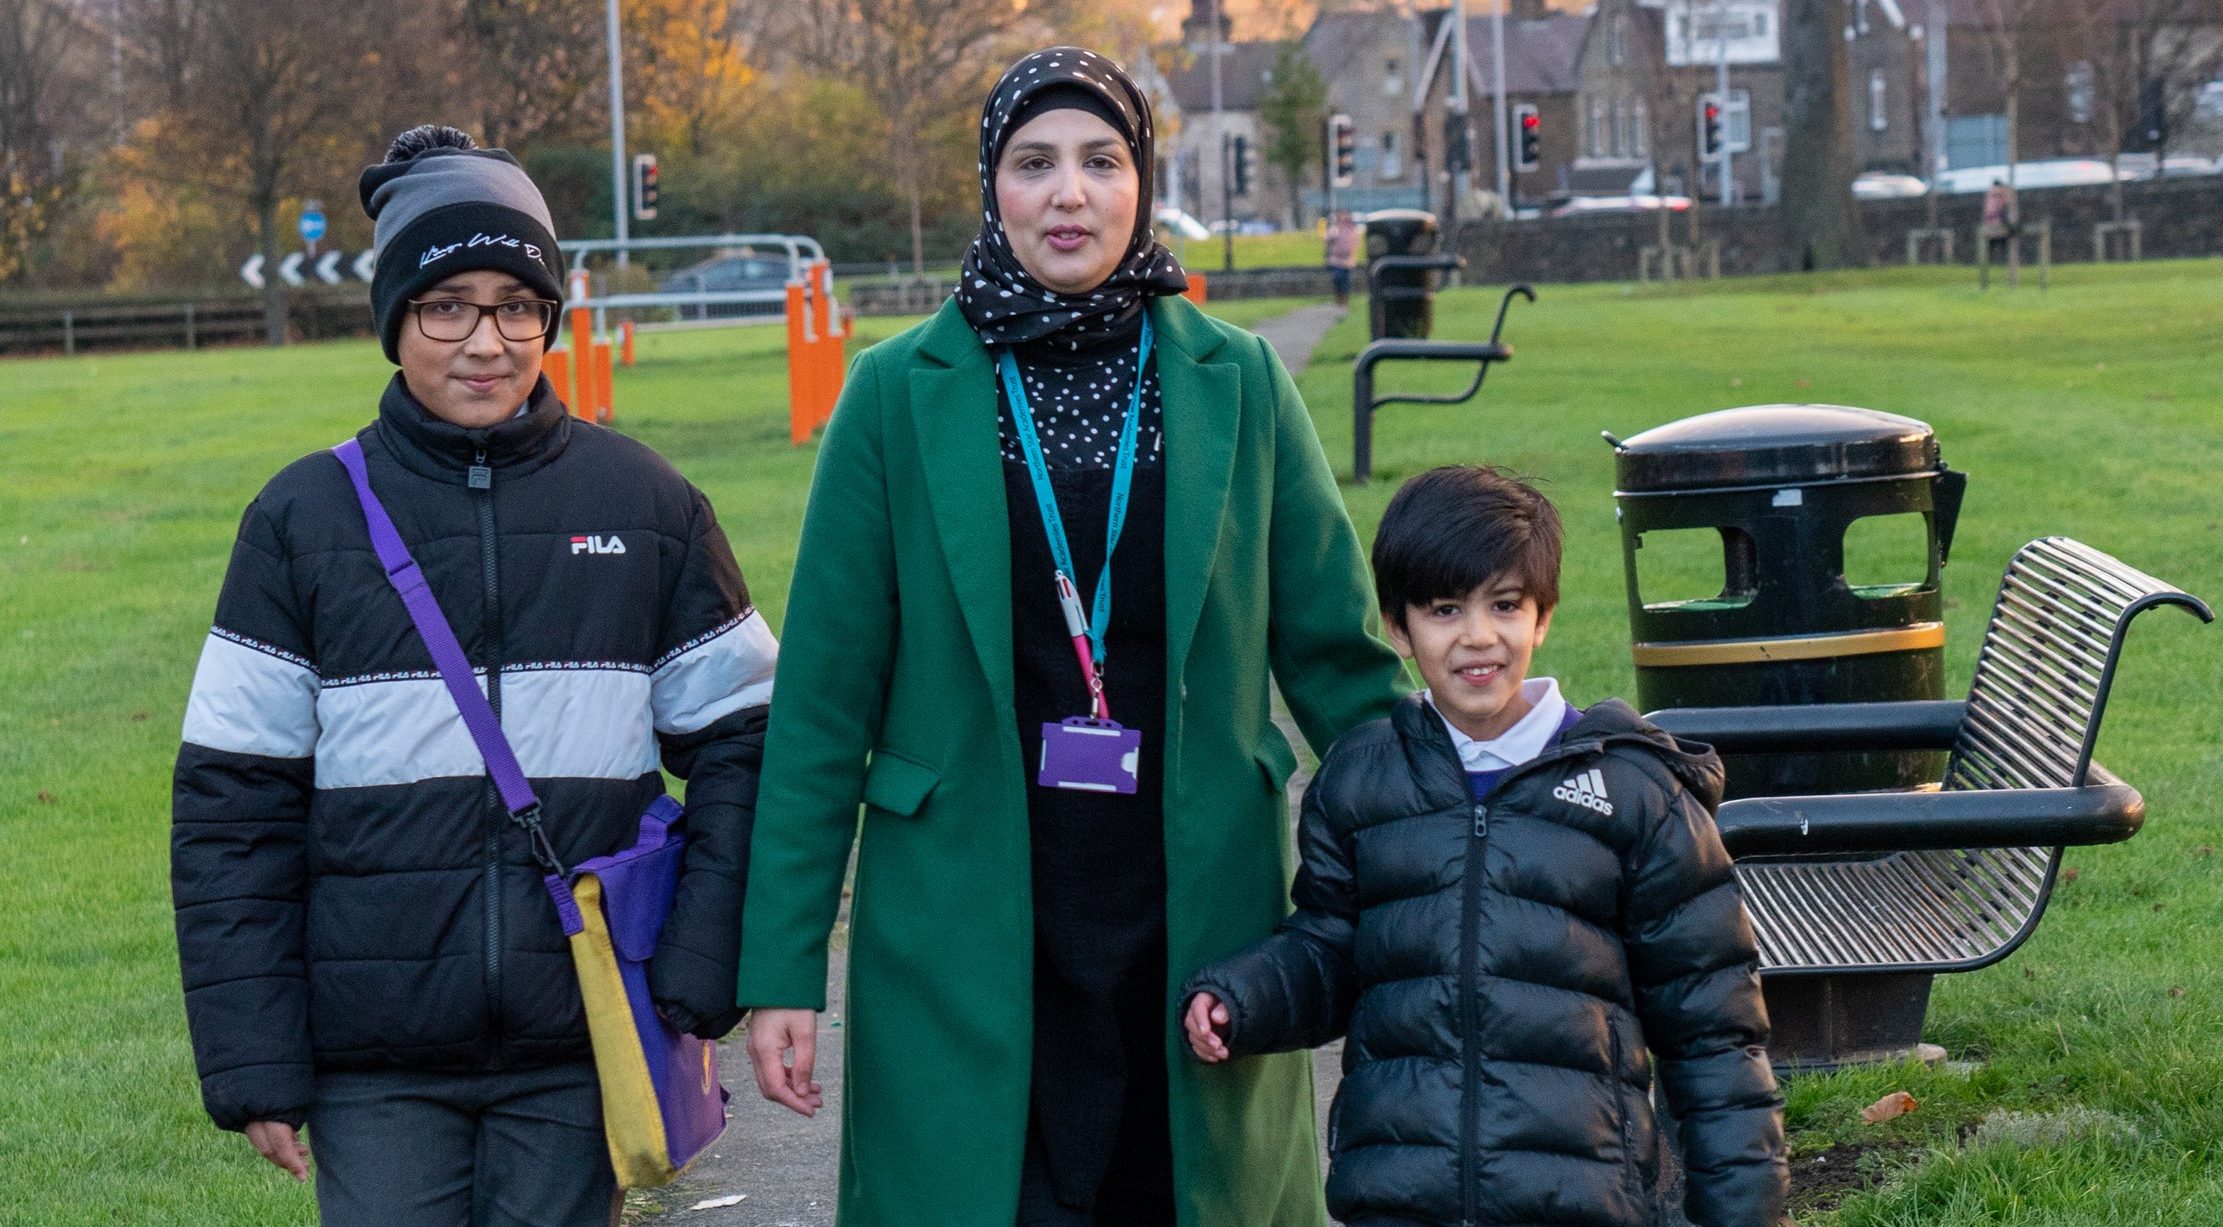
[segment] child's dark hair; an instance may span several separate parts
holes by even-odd
[[[1390,501],[1380,521],[1371,556],[1378,601],[1383,614],[1402,628],[1408,607],[1464,595],[1494,576],[1515,576],[1542,613],[1557,606],[1563,531],[1555,506],[1538,491],[1498,467],[1461,465],[1433,468],[1408,480]]]

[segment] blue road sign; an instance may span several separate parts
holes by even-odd
[[[301,238],[307,243],[315,243],[323,238],[327,229],[327,220],[320,204],[312,201],[305,205],[299,219],[298,227]]]

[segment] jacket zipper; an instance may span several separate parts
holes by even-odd
[[[1479,1099],[1479,991],[1477,986],[1482,858],[1488,831],[1488,806],[1478,801],[1472,804],[1472,831],[1467,843],[1462,879],[1460,976],[1461,994],[1461,1058],[1462,1070],[1460,1171],[1463,1227],[1475,1227],[1478,1211],[1478,1177],[1475,1168]]]
[[[488,701],[498,721],[501,713],[500,671],[502,651],[495,514],[492,495],[492,473],[484,447],[479,448],[467,473],[467,485],[477,502],[480,531],[484,596],[482,635],[485,641]],[[504,1062],[501,949],[502,945],[501,868],[503,838],[509,815],[490,776],[485,789],[493,819],[486,843],[485,882],[486,975],[492,1067],[502,1069]]]
[[[1620,1032],[1609,1023],[1609,1058],[1611,1066],[1609,1079],[1622,1150],[1624,1178],[1641,1208],[1647,1195],[1642,1176],[1639,1157],[1635,1151],[1626,1089],[1618,1074],[1625,1054]]]

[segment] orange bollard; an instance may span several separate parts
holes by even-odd
[[[576,403],[572,395],[569,363],[570,353],[563,349],[554,349],[546,352],[543,359],[543,374],[550,382],[558,398],[569,408]]]
[[[853,332],[853,318],[841,317],[839,332],[834,324],[839,310],[831,289],[830,262],[821,260],[811,266],[811,279],[815,295],[814,314],[819,352],[817,358],[814,389],[817,395],[814,425],[823,425],[829,421],[840,393],[844,375],[844,342]]]
[[[612,356],[610,343],[598,342],[592,345],[593,384],[594,394],[592,420],[606,424],[614,418],[614,399],[612,393]]]
[[[629,320],[621,323],[622,347],[622,365],[630,369],[635,363],[635,327],[633,322]]]
[[[1187,271],[1188,285],[1183,296],[1201,306],[1207,301],[1207,278],[1205,274],[1195,271]]]
[[[808,317],[804,282],[791,280],[786,287],[786,315],[791,444],[798,447],[808,439],[813,425],[806,385],[810,356],[807,334]]]
[[[567,336],[575,360],[569,364],[573,378],[572,395],[565,398],[573,414],[594,421],[594,400],[592,312],[584,305],[590,293],[590,279],[586,269],[572,269],[569,280],[570,305]]]

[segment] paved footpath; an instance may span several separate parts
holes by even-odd
[[[826,1104],[816,1117],[808,1120],[762,1098],[755,1087],[741,1033],[737,1032],[720,1047],[722,1080],[732,1094],[729,1125],[720,1143],[677,1184],[649,1195],[634,1194],[626,1220],[683,1227],[832,1227],[835,1205],[848,911],[845,906],[834,937],[828,1008],[820,1022],[817,1078],[825,1089]],[[1303,307],[1261,323],[1255,330],[1272,344],[1292,373],[1302,372],[1318,342],[1345,312],[1331,303]],[[1324,1127],[1327,1106],[1340,1075],[1339,1045],[1315,1054],[1319,1115]],[[1292,815],[1310,772],[1302,770],[1290,783]],[[1276,717],[1295,745],[1303,743],[1277,700]],[[693,1210],[696,1204],[741,1196],[736,1204]]]

